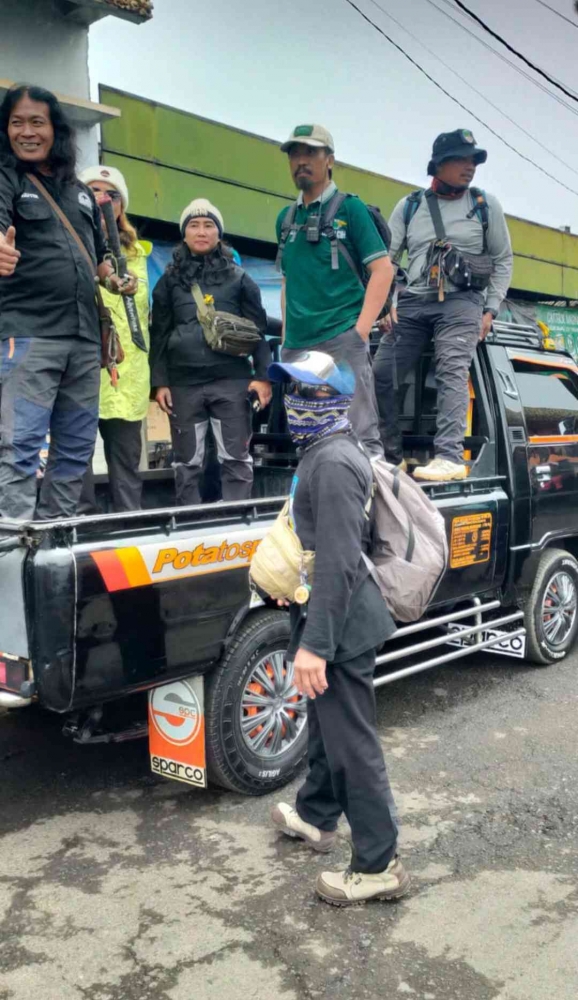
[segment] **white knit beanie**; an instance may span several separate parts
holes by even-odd
[[[102,181],[109,184],[116,189],[120,193],[123,208],[125,212],[128,210],[129,200],[128,188],[123,175],[118,169],[108,165],[97,165],[87,168],[80,173],[80,179],[83,183],[88,185],[93,181]]]
[[[183,236],[188,223],[192,218],[199,217],[211,218],[219,230],[219,236],[222,237],[224,232],[224,224],[223,217],[218,209],[210,203],[207,199],[201,198],[197,198],[190,203],[183,211],[180,218],[180,227],[181,235]]]

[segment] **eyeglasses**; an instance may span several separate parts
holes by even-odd
[[[314,399],[319,398],[320,391],[325,396],[335,396],[340,394],[334,389],[327,385],[314,385],[296,381],[292,381],[285,384],[287,394],[298,395],[305,399]]]
[[[121,200],[121,193],[117,190],[106,190],[105,193],[111,200],[111,201],[116,202]]]

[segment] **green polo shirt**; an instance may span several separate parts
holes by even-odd
[[[318,243],[307,242],[305,230],[300,230],[288,239],[283,252],[282,269],[286,284],[286,323],[284,346],[292,349],[309,348],[332,338],[355,325],[363,305],[365,290],[345,259],[340,254],[338,270],[333,270],[331,264],[331,241],[323,234]],[[343,203],[334,221],[334,228],[355,261],[365,266],[378,258],[387,256],[388,252],[364,203],[355,197],[348,197]],[[337,189],[332,182],[319,199],[305,207],[301,192],[294,224],[305,224],[309,215],[319,213],[320,207],[330,199]],[[279,215],[276,224],[277,240],[280,240],[283,220],[290,207],[285,207]]]

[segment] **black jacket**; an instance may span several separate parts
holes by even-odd
[[[197,312],[191,289],[182,285],[177,275],[169,268],[154,288],[151,333],[151,380],[153,387],[196,385],[219,379],[248,379],[254,374],[249,360],[215,352],[207,345]],[[228,312],[252,320],[263,337],[267,324],[267,320],[258,286],[242,268],[232,262],[217,285],[205,277],[205,270],[201,268],[195,277],[203,293],[213,295],[215,310]],[[271,354],[265,339],[254,353],[255,377],[266,380]]]
[[[331,662],[349,660],[372,648],[379,648],[396,628],[377,586],[369,575],[361,553],[369,550],[370,526],[365,510],[372,486],[371,465],[352,436],[336,434],[307,449],[299,464],[292,487],[292,513],[296,531],[304,548],[315,550],[315,567],[311,597],[304,609],[306,616],[305,622],[297,606],[293,606],[291,652],[300,646]]]
[[[101,229],[100,216],[92,191],[79,181],[58,185],[49,177],[41,177],[42,181],[74,227],[92,258],[94,269],[92,273],[75,243],[44,198],[24,174],[10,167],[0,167],[0,230],[5,234],[11,224],[16,228],[16,248],[22,253],[13,276],[0,278],[0,339],[15,337],[81,337],[96,341],[101,340],[95,296],[94,276],[107,251]]]

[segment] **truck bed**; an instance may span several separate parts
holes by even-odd
[[[63,713],[211,669],[220,658],[231,635],[251,609],[252,600],[247,569],[253,552],[282,506],[285,498],[277,496],[266,499],[103,515],[48,522],[4,522],[0,566],[0,594],[11,615],[2,615],[0,651],[30,663],[34,693],[47,708]],[[436,596],[435,607],[444,607],[464,597],[496,593],[505,572],[508,532],[508,502],[501,476],[473,478],[461,483],[424,484],[424,488],[445,516],[450,547],[450,565]]]

